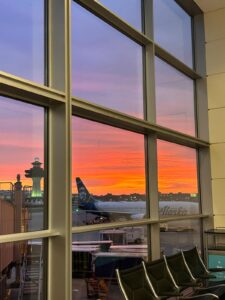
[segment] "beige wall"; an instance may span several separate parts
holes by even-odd
[[[209,127],[211,160],[212,182],[213,203],[214,219],[214,227],[225,227],[225,9],[218,9],[218,10],[205,13],[205,24],[206,46],[206,59],[207,75],[208,101]]]

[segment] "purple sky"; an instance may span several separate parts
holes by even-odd
[[[44,82],[44,0],[0,0],[0,35],[1,39],[0,48],[0,70],[10,73],[14,75],[23,77],[40,83]]]
[[[143,51],[142,47],[77,4],[72,2],[72,79],[73,95],[77,96],[143,119]],[[41,83],[44,83],[44,0],[0,0],[0,34],[1,38],[0,51],[0,70]],[[24,169],[30,168],[30,164],[36,156],[43,162],[43,134],[44,112],[42,108],[0,97],[0,180],[7,180],[15,177],[17,173],[23,174]],[[194,134],[193,82],[177,71],[156,59],[156,91],[158,123],[187,133]],[[156,15],[155,22],[155,40],[189,65],[192,63],[189,33],[190,29],[190,19],[180,8],[168,7],[168,1],[158,0],[154,2]],[[137,28],[141,28],[140,0],[101,0],[102,3]],[[102,147],[112,147],[115,151],[115,138],[117,138],[117,148],[119,143],[123,144],[122,158],[124,154],[126,146],[123,142],[127,137],[128,153],[133,157],[143,159],[143,151],[132,152],[133,134],[121,130],[122,141],[111,128],[112,140],[102,141]],[[134,167],[130,163],[132,159],[127,164],[127,170]],[[142,185],[141,190],[145,189],[142,178]],[[86,133],[87,140],[92,138]],[[139,149],[139,144],[134,149]],[[106,162],[111,162],[109,157]],[[93,147],[90,141],[89,147]],[[78,148],[83,146],[79,143]],[[142,167],[140,174],[144,171]],[[101,148],[98,148],[101,155]]]

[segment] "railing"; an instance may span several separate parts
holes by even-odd
[[[29,293],[30,291],[31,295],[34,291],[37,296],[37,299],[40,300],[42,299],[43,274],[42,265],[43,267],[42,249],[42,245],[40,245],[40,256],[38,253],[38,257],[36,261],[36,255],[30,254],[26,255],[24,258],[23,263],[21,267],[20,274],[20,287],[18,295],[18,300],[23,300],[24,298],[25,293]]]
[[[12,182],[0,182],[0,198],[3,198],[1,199],[6,200],[10,202],[13,202],[14,188],[14,186]]]

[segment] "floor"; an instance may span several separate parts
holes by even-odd
[[[100,300],[123,300],[120,289],[115,281],[98,280],[94,280],[92,279],[88,281],[88,290],[87,287],[87,280],[83,279],[73,279],[73,291],[72,289],[73,300],[85,300],[89,299]]]

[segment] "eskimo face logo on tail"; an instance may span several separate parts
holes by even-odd
[[[79,193],[79,198],[81,201],[85,201],[87,198],[87,194],[84,188],[82,187],[81,186]]]
[[[92,198],[90,194],[84,184],[79,177],[76,177],[76,181],[78,193],[79,199],[80,200],[83,202],[91,202]]]
[[[105,221],[106,219],[109,220],[109,214],[108,212],[100,211],[97,205],[98,201],[98,200],[93,197],[89,192],[82,181],[79,177],[76,177],[76,181],[78,193],[79,204],[79,208],[86,211],[87,213],[91,213],[98,216],[105,218],[107,218],[103,220]],[[101,221],[102,223],[102,218]]]
[[[94,211],[97,210],[97,209],[94,202],[95,202],[95,200],[92,196],[88,191],[84,184],[79,177],[76,177],[76,181],[78,193],[79,203],[79,207],[82,209],[92,211],[90,210]]]

